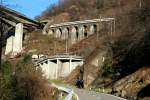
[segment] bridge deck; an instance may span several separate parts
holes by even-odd
[[[86,20],[82,21],[68,22],[58,24],[54,24],[49,27],[51,28],[60,27],[64,26],[68,26],[82,24],[94,23],[103,22],[112,21],[116,19],[114,18],[103,18],[101,19]]]
[[[1,5],[0,6],[0,20],[3,21],[8,24],[12,26],[14,26],[18,23],[23,23],[26,29],[28,29],[26,28],[30,29],[34,27],[36,27],[36,28],[40,26],[40,23],[32,19],[31,19],[24,15],[16,11],[9,8],[5,7]]]
[[[69,60],[69,59],[76,60],[83,61],[83,58],[81,56],[71,55],[57,55],[53,56],[47,57],[43,59],[42,59],[37,62],[38,63],[44,62],[48,60],[58,60],[56,59],[62,60],[66,60],[64,59]]]

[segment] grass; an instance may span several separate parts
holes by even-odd
[[[52,55],[54,54],[54,50],[58,52],[55,53],[57,53],[61,52],[65,50],[65,41],[61,41],[58,39],[57,39],[50,35],[44,35],[40,32],[42,31],[35,31],[33,32],[32,32],[27,40],[28,40],[25,44],[26,46],[25,51],[29,51],[32,50],[36,51],[33,53],[42,54],[48,55]]]
[[[66,83],[62,80],[53,79],[51,80],[52,79],[48,80],[49,83],[60,84],[64,84]]]
[[[72,100],[77,100],[77,99],[76,95],[73,95]]]

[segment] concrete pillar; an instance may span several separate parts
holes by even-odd
[[[76,35],[77,31],[75,27],[72,27],[71,31],[71,35],[70,33],[71,37],[70,41],[72,45],[73,44],[76,43],[77,39]]]
[[[61,31],[58,27],[58,29],[56,29],[55,36],[55,38],[60,38],[61,36]]]
[[[58,79],[59,75],[58,71],[59,73],[59,66],[61,66],[60,60],[58,59],[57,58],[57,63],[55,71],[55,76],[56,74],[55,79]]]
[[[13,42],[14,36],[9,36],[11,37],[7,38],[6,48],[5,51],[5,55],[7,55],[12,52],[13,48]]]
[[[16,25],[15,34],[15,36],[13,42],[13,49],[12,56],[15,56],[22,51],[22,47],[23,37],[23,25],[24,24],[20,23]]]
[[[49,76],[49,67],[47,63],[43,62],[42,68],[43,68],[44,75],[48,80]]]
[[[99,32],[100,32],[100,29],[101,31],[104,27],[105,29],[105,23],[104,25],[101,21],[101,23],[95,25],[97,26],[96,31]]]
[[[49,35],[53,35],[54,33],[55,32],[51,29],[49,29],[48,34]]]
[[[82,40],[84,37],[84,31],[85,31],[83,26],[79,26],[79,35],[78,40]]]
[[[47,30],[51,24],[53,22],[50,21],[44,26],[42,34],[46,35],[47,33],[48,35]]]
[[[95,30],[95,28],[93,24],[92,26],[91,24],[90,29],[89,35],[90,35],[94,34]],[[95,34],[96,34],[96,33],[95,32]]]
[[[45,61],[47,68],[48,75],[47,73],[48,76],[47,77],[49,80],[51,76],[51,72],[50,63],[48,59],[47,59],[46,63]]]
[[[50,70],[49,76],[50,74],[50,79],[56,79],[56,71],[57,63],[53,62],[54,61],[49,60],[49,66],[48,64],[49,68],[49,72]]]
[[[62,34],[61,39],[64,40],[68,38],[68,32],[67,28],[63,28],[62,30]]]

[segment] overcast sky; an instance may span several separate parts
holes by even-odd
[[[48,7],[50,5],[59,3],[58,2],[58,0],[4,0],[5,5],[8,5],[8,7],[20,12],[27,16],[31,18],[33,18],[38,15]]]

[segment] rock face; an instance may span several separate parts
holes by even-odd
[[[90,55],[89,57],[88,55],[87,63],[83,66],[85,66],[84,72],[85,70],[84,77],[84,78],[86,82],[85,84],[88,86],[88,85],[92,84],[95,79],[101,74],[101,70],[105,60],[107,53],[108,55],[108,49],[107,51],[105,47],[105,50],[104,47],[100,47],[102,48],[96,48]]]
[[[116,82],[113,87],[114,87],[115,91],[119,92],[117,93],[119,94],[123,97],[127,97],[131,98],[135,97],[133,98],[137,97],[138,93],[145,87],[150,84],[150,67],[146,67],[141,69],[140,69],[134,73],[128,76],[127,76],[124,78]]]

